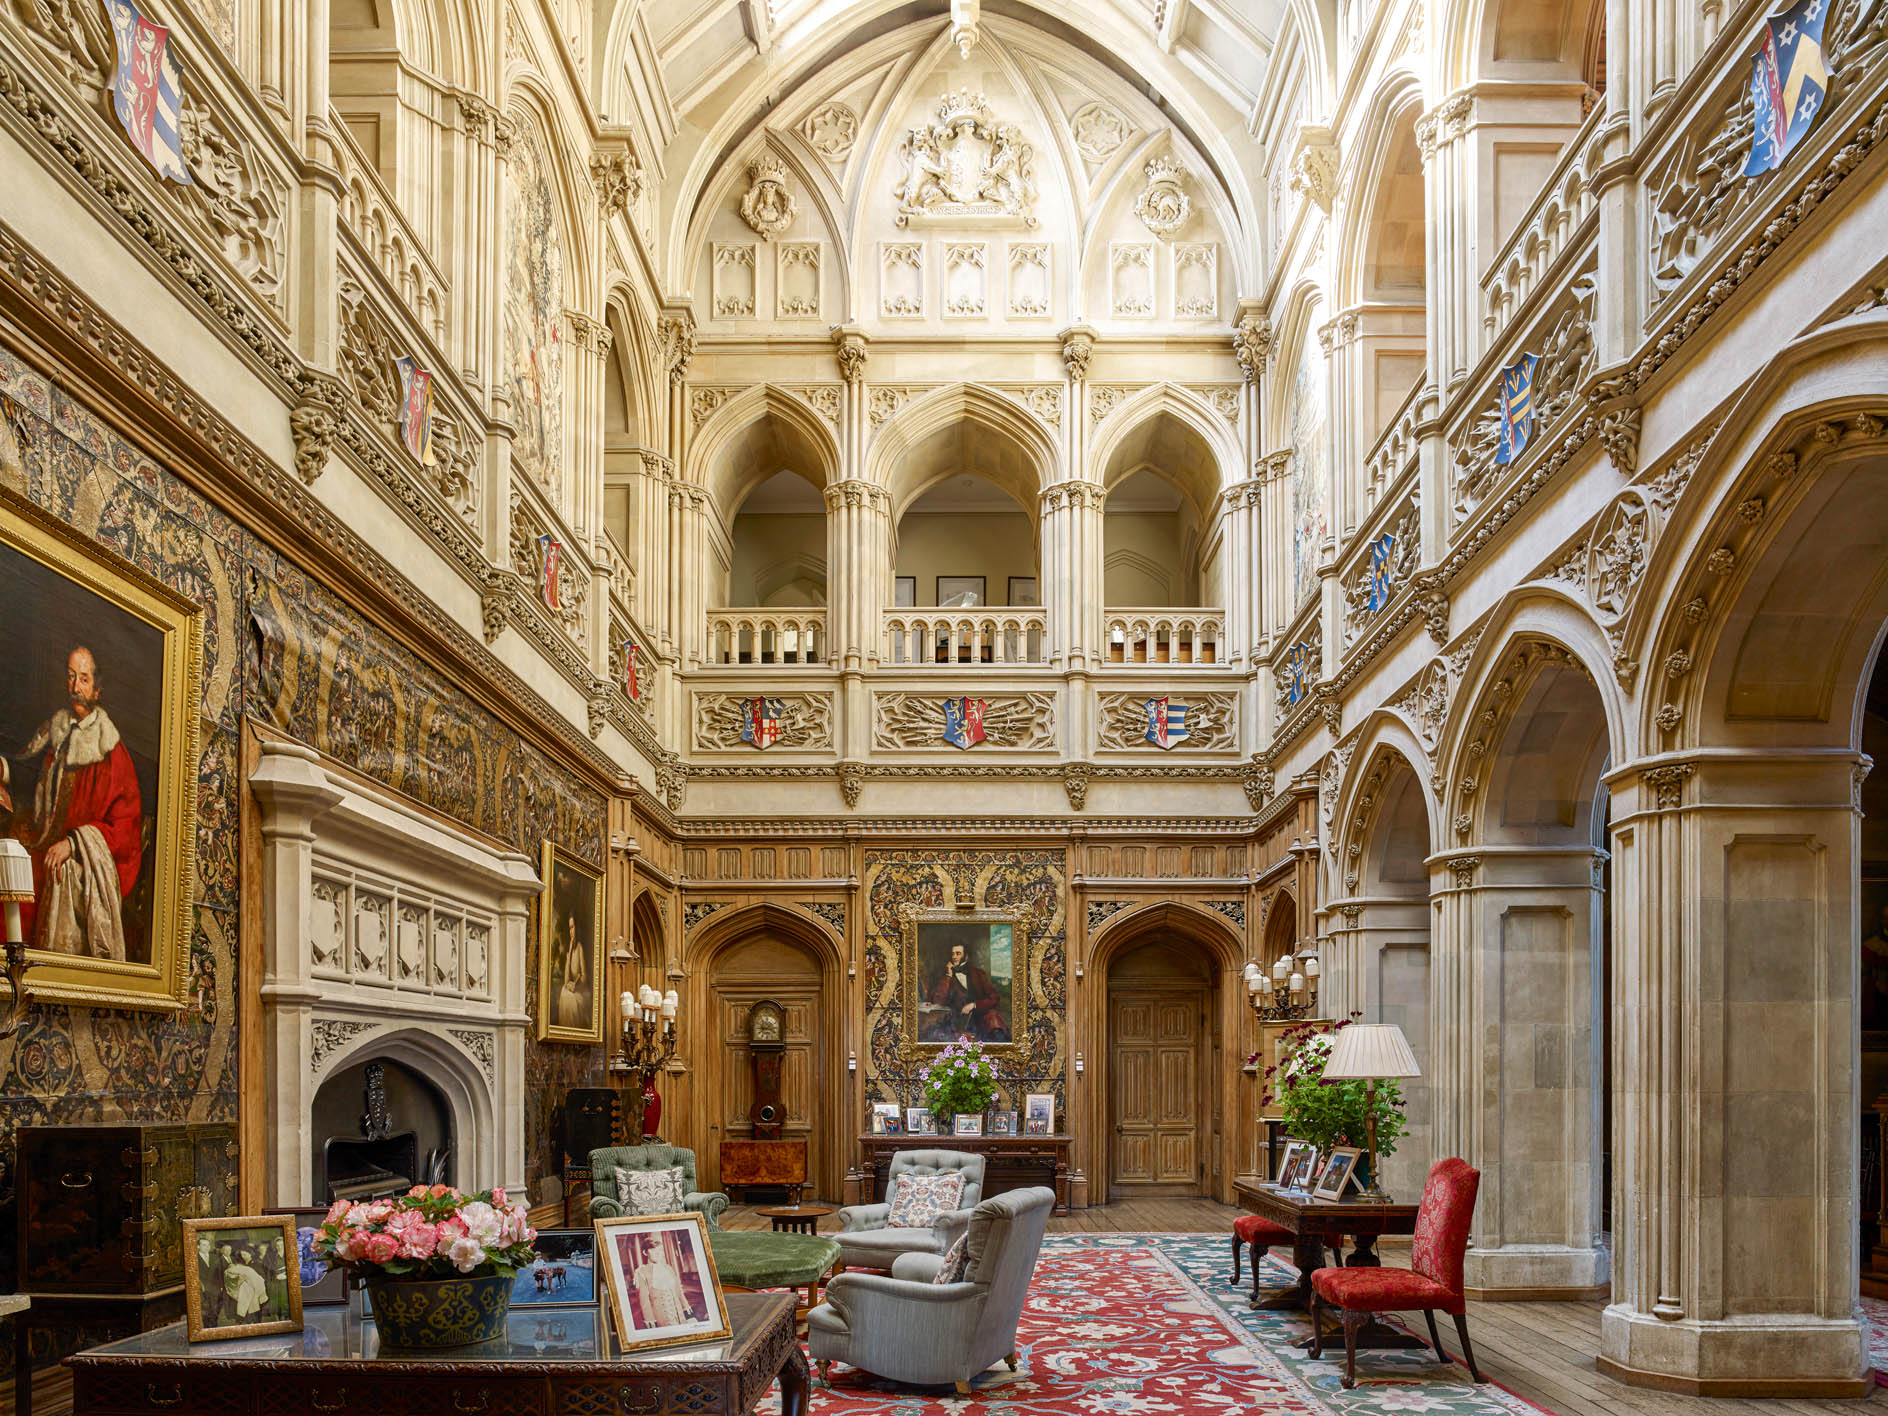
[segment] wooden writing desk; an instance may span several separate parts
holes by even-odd
[[[505,1337],[467,1347],[429,1352],[379,1351],[375,1327],[342,1307],[307,1308],[303,1332],[190,1345],[180,1323],[80,1353],[66,1360],[74,1375],[74,1416],[431,1416],[588,1416],[607,1411],[662,1416],[709,1412],[748,1416],[778,1379],[784,1416],[806,1416],[810,1373],[793,1328],[793,1297],[784,1293],[728,1296],[731,1337],[704,1343],[621,1353],[608,1315],[600,1307],[511,1310]]]
[[[1300,1273],[1294,1286],[1261,1301],[1256,1288],[1258,1264],[1254,1262],[1254,1293],[1249,1306],[1273,1309],[1310,1307],[1311,1275],[1317,1268],[1332,1266],[1326,1262],[1326,1246],[1343,1266],[1381,1266],[1374,1247],[1379,1236],[1413,1234],[1418,1210],[1417,1205],[1370,1203],[1351,1197],[1338,1201],[1314,1199],[1305,1192],[1284,1191],[1260,1185],[1256,1180],[1241,1179],[1235,1182],[1235,1195],[1241,1207],[1291,1231],[1295,1237],[1293,1261]],[[1358,1347],[1422,1347],[1420,1340],[1374,1322],[1359,1333]],[[1340,1257],[1345,1235],[1350,1235],[1355,1245],[1349,1257]]]

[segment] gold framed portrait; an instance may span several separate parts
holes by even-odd
[[[730,1336],[731,1324],[704,1216],[698,1212],[594,1219],[598,1270],[623,1353],[686,1343],[702,1343]]]
[[[602,874],[548,839],[543,842],[541,864],[543,887],[539,900],[538,1005],[537,1040],[591,1045],[603,1041],[602,935]]]
[[[185,1269],[187,1336],[190,1343],[302,1331],[303,1317],[295,1216],[291,1215],[189,1219],[182,1222]]]
[[[903,1048],[907,1055],[949,1045],[962,1035],[982,1043],[987,1051],[1012,1055],[1028,1048],[1030,939],[1027,916],[1015,910],[907,908],[903,913]]]
[[[179,1010],[188,981],[195,867],[198,740],[203,631],[201,607],[12,492],[0,488],[0,663],[0,833],[20,838],[32,857],[35,900],[22,911],[30,968],[24,984],[29,997],[80,1005],[159,1011]]]

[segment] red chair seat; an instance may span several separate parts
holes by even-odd
[[[1463,1295],[1451,1291],[1437,1281],[1406,1269],[1371,1267],[1322,1268],[1312,1274],[1312,1285],[1317,1295],[1332,1306],[1348,1310],[1376,1312],[1421,1309],[1433,1309],[1457,1315],[1466,1313]]]
[[[1295,1236],[1289,1229],[1256,1215],[1244,1215],[1235,1220],[1233,1230],[1235,1238],[1242,1243],[1256,1243],[1265,1248],[1289,1245],[1295,1243]]]

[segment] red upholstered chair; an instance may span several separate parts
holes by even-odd
[[[1464,1256],[1479,1184],[1479,1172],[1457,1157],[1435,1162],[1425,1184],[1414,1232],[1411,1270],[1370,1267],[1322,1268],[1313,1273],[1311,1357],[1321,1356],[1323,1308],[1336,1308],[1344,1328],[1347,1368],[1341,1384],[1346,1389],[1354,1388],[1357,1333],[1377,1312],[1423,1310],[1438,1361],[1446,1362],[1435,1319],[1438,1310],[1452,1314],[1473,1381],[1481,1383],[1465,1322]]]
[[[1233,1287],[1239,1283],[1242,1247],[1251,1246],[1252,1302],[1256,1306],[1262,1254],[1271,1247],[1293,1245],[1297,1237],[1288,1229],[1256,1215],[1243,1215],[1234,1222],[1231,1244],[1233,1270],[1227,1282]]]

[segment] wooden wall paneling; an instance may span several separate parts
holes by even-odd
[[[266,1168],[271,1141],[267,1131],[267,1104],[271,1082],[264,1074],[261,993],[264,957],[262,880],[263,856],[259,807],[247,785],[260,759],[260,745],[250,720],[243,719],[240,738],[239,849],[238,988],[241,996],[236,999],[239,1095],[238,1101],[239,1177],[241,1213],[257,1214],[265,1202]]]

